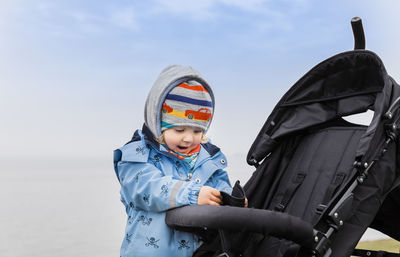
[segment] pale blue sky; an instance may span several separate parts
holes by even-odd
[[[35,0],[1,0],[0,5],[0,110],[0,150],[5,158],[23,157],[30,158],[45,157],[56,158],[81,156],[111,158],[112,150],[127,142],[133,132],[143,124],[143,105],[149,89],[162,68],[170,64],[191,65],[200,71],[208,80],[214,89],[216,97],[216,112],[209,136],[228,154],[247,152],[249,147],[275,103],[302,75],[319,62],[333,55],[354,48],[350,20],[354,16],[362,16],[367,40],[367,48],[377,53],[383,60],[388,71],[396,80],[400,81],[400,61],[399,1],[346,1],[286,0],[282,1],[260,0],[207,0],[197,1],[177,0],[121,1]]]

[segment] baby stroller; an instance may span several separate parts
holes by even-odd
[[[243,197],[244,192],[249,200],[248,208],[229,206],[188,206],[170,210],[166,218],[167,224],[176,228],[192,231],[204,236],[205,242],[193,256],[265,257],[296,256],[300,257],[323,256],[343,257],[348,256],[400,256],[400,254],[354,249],[367,228],[371,227],[395,239],[400,240],[400,152],[398,135],[400,131],[400,87],[387,73],[381,60],[375,53],[365,50],[365,42],[361,21],[358,17],[351,19],[355,40],[355,49],[334,56],[320,63],[303,76],[280,100],[268,118],[248,152],[247,162],[257,168],[242,192],[239,185],[235,185],[232,198]],[[345,121],[342,117],[367,111],[375,111],[369,127]]]

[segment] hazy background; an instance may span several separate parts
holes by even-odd
[[[227,154],[230,165],[228,170],[233,181],[240,178],[244,183],[254,170],[245,165],[245,156],[256,135],[275,104],[291,85],[316,64],[332,55],[354,48],[350,20],[354,16],[362,17],[366,34],[367,48],[377,53],[383,60],[388,71],[396,80],[400,81],[399,52],[400,32],[399,0],[383,1],[249,0],[209,0],[193,1],[177,0],[119,1],[89,0],[0,0],[0,203],[0,256],[117,256],[124,232],[125,214],[119,199],[119,186],[112,167],[112,151],[129,140],[134,130],[142,126],[144,102],[149,89],[161,70],[169,64],[191,65],[200,71],[213,87],[216,98],[216,112],[208,136]],[[372,231],[366,238],[372,239],[381,236]],[[365,122],[367,118],[360,117],[359,122]]]

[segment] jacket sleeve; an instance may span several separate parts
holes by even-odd
[[[162,212],[172,208],[190,204],[196,204],[199,190],[201,186],[195,181],[184,181],[172,178],[172,176],[165,176],[157,167],[150,163],[146,162],[131,162],[119,161],[116,168],[117,175],[121,185],[121,196],[124,200],[126,204],[147,211]]]
[[[225,170],[219,169],[212,175],[213,187],[220,191],[223,191],[230,194],[232,191],[232,187],[229,180],[227,172]]]

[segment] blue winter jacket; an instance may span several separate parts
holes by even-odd
[[[198,158],[193,169],[187,164],[166,151],[165,147],[155,141],[149,129],[144,125],[142,130],[136,131],[131,141],[124,146],[114,151],[114,157],[115,171],[121,185],[121,200],[125,207],[128,218],[126,226],[125,237],[122,244],[121,251],[121,257],[190,257],[198,246],[197,237],[193,234],[172,229],[165,224],[165,213],[169,209],[185,205],[193,205],[197,203],[198,194],[201,187],[207,185],[222,191],[231,192],[231,186],[227,174],[223,169],[227,166],[227,161],[220,149],[210,143],[202,144]]]

